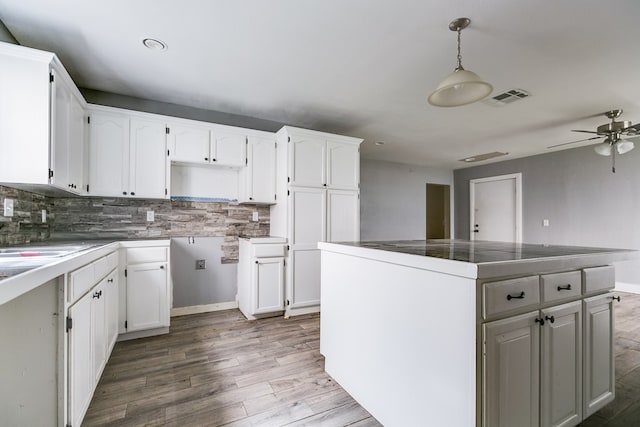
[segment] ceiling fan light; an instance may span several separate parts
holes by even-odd
[[[594,151],[598,154],[604,156],[610,156],[612,151],[612,147],[608,140],[598,144],[594,147]]]
[[[632,141],[621,141],[617,143],[616,144],[616,150],[618,154],[624,154],[634,149],[635,145]]]
[[[492,85],[484,81],[475,73],[471,71],[463,69],[456,69],[441,82],[433,93],[428,98],[428,102],[432,105],[440,107],[452,107],[466,105],[481,100],[490,94],[493,89]]]

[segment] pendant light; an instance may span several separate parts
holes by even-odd
[[[482,80],[476,73],[464,69],[462,65],[461,50],[461,31],[468,26],[471,22],[469,18],[462,17],[452,21],[449,25],[449,30],[457,32],[457,58],[458,64],[454,71],[441,82],[433,93],[428,98],[428,102],[432,105],[440,107],[452,107],[466,105],[481,100],[490,94],[493,89],[492,85]]]

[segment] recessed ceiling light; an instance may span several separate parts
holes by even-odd
[[[162,51],[167,50],[167,44],[162,41],[157,39],[151,38],[145,38],[142,42],[144,46],[151,50],[153,50]]]
[[[378,141],[376,142],[375,143],[376,146],[381,146],[385,144],[383,141]]]

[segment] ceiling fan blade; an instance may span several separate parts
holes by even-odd
[[[598,133],[594,131],[582,130],[570,130],[573,132],[577,132],[588,133],[596,134]]]
[[[564,143],[548,146],[547,149],[568,145],[581,142],[598,139],[604,138],[604,136],[596,136],[598,137],[593,137]]]
[[[640,133],[640,123],[633,125],[621,130],[621,133],[624,133],[630,135],[634,135]]]

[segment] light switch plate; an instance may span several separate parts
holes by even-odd
[[[257,222],[259,220],[259,216],[258,211],[253,211],[252,214],[252,220],[253,222]]]
[[[5,198],[4,201],[4,216],[7,217],[13,217],[14,213],[14,200],[9,198]]]
[[[151,211],[147,211],[147,222],[154,222],[154,211],[150,210]]]
[[[543,219],[543,227],[549,227],[549,220],[547,219]]]

